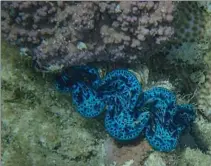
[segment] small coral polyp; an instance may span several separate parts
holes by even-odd
[[[149,143],[155,150],[167,152],[171,151],[176,148],[180,136],[184,129],[191,125],[195,118],[195,114],[193,106],[188,104],[177,105],[175,94],[165,88],[155,87],[144,92],[142,90],[140,83],[134,74],[126,69],[116,69],[108,73],[101,79],[98,72],[97,68],[87,66],[75,66],[65,71],[56,78],[56,88],[60,91],[70,93],[72,94],[72,99],[77,111],[85,118],[94,118],[105,112],[105,128],[109,135],[115,139],[121,141],[129,141],[137,138],[141,135],[145,135],[145,136]]]

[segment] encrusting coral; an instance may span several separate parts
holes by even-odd
[[[167,58],[169,62],[175,65],[182,63],[186,65],[202,66],[204,63],[204,58],[209,50],[211,46],[209,41],[211,36],[210,26],[211,24],[211,14],[207,13],[205,9],[201,7],[199,8],[197,2],[183,2],[178,5],[178,17],[183,18],[183,19],[176,21],[178,25],[177,26],[177,27],[181,27],[174,31],[176,31],[176,36],[177,40],[182,41],[180,40],[184,41],[178,45],[172,45],[172,46],[167,52]],[[188,6],[185,9],[184,6]],[[181,26],[183,25],[184,27]]]
[[[178,40],[182,40],[184,42],[193,42],[202,37],[203,35],[206,22],[205,20],[206,20],[207,13],[204,9],[199,7],[197,2],[180,2],[177,7],[175,24],[175,29],[176,37]]]

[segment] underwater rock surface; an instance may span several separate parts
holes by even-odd
[[[2,164],[6,166],[27,166],[35,164],[40,166],[53,165],[61,166],[64,165],[69,166],[76,165],[83,166],[90,165],[97,166],[101,161],[100,153],[103,137],[106,137],[106,133],[102,131],[103,127],[98,121],[94,120],[91,123],[80,117],[73,109],[72,104],[70,101],[70,96],[57,93],[54,89],[54,76],[48,75],[44,77],[41,73],[37,73],[31,66],[31,57],[20,57],[18,49],[8,45],[4,42],[2,42],[2,90],[2,96],[1,100],[2,106]]]
[[[1,82],[2,126],[1,130],[2,138],[2,165],[9,166],[29,166],[33,165],[48,166],[88,166],[138,166],[142,165],[149,166],[155,165],[172,166],[184,165],[199,166],[210,166],[211,150],[210,88],[211,44],[211,26],[210,3],[204,2],[89,2],[1,2],[2,6],[1,16],[2,22],[2,37],[20,48],[15,48],[4,41],[2,43]],[[134,110],[127,105],[133,101],[125,99],[129,91],[124,94],[119,89],[131,89],[130,84],[126,84],[124,79],[115,76],[116,81],[106,80],[101,90],[107,91],[98,95],[96,88],[100,80],[104,79],[106,74],[121,68],[128,68],[129,73],[133,73],[141,85],[141,91],[147,94],[155,87],[165,88],[169,92],[174,92],[172,100],[162,100],[162,95],[155,96],[144,104],[140,101],[141,109],[138,114],[121,114],[123,118],[119,118],[119,113],[122,107]],[[147,132],[142,132],[143,137],[124,143],[111,138],[115,136],[120,137],[124,126],[112,122],[116,120],[121,122],[126,118],[129,125],[133,116],[150,124]],[[75,74],[72,78],[68,77],[75,72],[66,68],[75,64],[86,64],[91,61],[98,70],[91,70],[81,75]],[[170,131],[178,128],[182,131],[179,135],[184,139],[163,140],[155,144],[159,131],[171,136]],[[176,105],[177,110],[186,110],[187,114],[183,114],[179,111],[170,111],[170,116],[175,113],[172,121],[160,118],[169,114],[165,107],[171,105],[175,97],[177,100]],[[173,152],[167,153],[155,151],[150,144],[156,149],[160,149],[160,145],[166,149],[162,141],[168,142],[169,140],[175,142],[170,146],[178,145]],[[59,77],[57,87],[62,93],[55,91],[55,73],[59,75],[61,70],[66,70],[66,75]],[[84,81],[77,84],[74,92],[76,100],[72,102],[72,97],[69,93],[73,91],[72,85],[82,79]],[[189,107],[184,103],[192,103],[196,112],[193,118]],[[116,108],[112,104],[114,100],[119,101],[128,101]],[[105,119],[106,113],[109,121],[107,128],[113,130],[105,130]],[[87,97],[91,94],[87,103],[76,97]],[[93,109],[87,112],[83,109],[91,103]],[[77,104],[79,113],[85,115],[90,119],[82,118],[77,112]],[[192,118],[196,119],[191,126],[186,125]],[[104,97],[107,102],[102,104],[98,97]],[[73,78],[77,78],[75,82],[65,82]],[[163,126],[161,122],[165,122],[172,127]],[[114,94],[111,88],[119,93]],[[117,124],[119,128],[112,129]],[[146,116],[150,117],[148,122]],[[81,71],[80,67],[76,70]],[[114,114],[114,110],[118,111]]]
[[[3,146],[2,161],[4,165],[14,165],[14,163],[21,165],[29,165],[33,162],[40,165],[72,165],[76,164],[83,166],[89,164],[94,166],[103,165],[104,161],[102,150],[102,145],[106,138],[106,134],[103,129],[103,123],[95,119],[89,120],[80,117],[73,109],[70,96],[58,93],[54,89],[54,76],[50,75],[43,76],[35,71],[31,67],[31,57],[20,57],[17,50],[3,42],[2,47],[2,102],[3,106],[2,115],[2,144]],[[138,160],[133,159],[133,154],[139,153],[138,149],[133,147],[138,145],[131,147],[122,146],[121,150],[124,154],[131,153],[131,156],[126,155],[118,156],[119,148],[114,151],[117,156],[110,161],[122,161],[122,163],[133,160],[133,166]],[[206,144],[210,144],[208,121],[198,121],[194,122],[201,127],[195,132],[201,131],[200,136],[205,140]],[[161,156],[162,160],[167,163],[175,163],[180,153],[177,148],[175,152]],[[150,85],[155,85],[160,84],[145,80],[142,82],[149,82],[148,85],[143,85],[142,90],[148,92]],[[147,148],[149,153],[140,153],[143,157],[141,161],[144,165],[144,161],[152,151],[150,148]],[[194,154],[197,159],[197,153],[203,153],[199,150],[194,153],[187,151],[186,156]],[[184,162],[182,158],[178,162],[183,162],[188,163],[192,160],[187,156]],[[113,149],[117,145],[108,143],[105,145]],[[164,83],[163,87],[172,87]],[[206,153],[207,159],[210,153]],[[142,71],[136,71],[138,74]],[[151,156],[149,161],[153,160]],[[148,74],[144,77],[148,78]],[[97,77],[93,77],[94,81]],[[103,149],[108,149],[104,146]],[[168,157],[172,160],[167,160]],[[143,148],[147,146],[143,145]]]

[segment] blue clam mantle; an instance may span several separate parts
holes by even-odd
[[[155,149],[161,151],[168,152],[176,148],[180,135],[185,128],[188,127],[195,118],[194,108],[190,104],[177,105],[175,94],[166,89],[159,87],[154,87],[151,89],[143,92],[140,84],[135,75],[127,70],[123,69],[117,69],[110,72],[103,78],[101,80],[97,68],[86,66],[75,66],[66,70],[56,78],[56,89],[63,92],[68,92],[72,94],[72,99],[77,111],[84,117],[89,118],[95,118],[103,112],[105,112],[105,128],[109,135],[118,140],[125,141],[134,139],[138,137],[143,133],[151,146]]]

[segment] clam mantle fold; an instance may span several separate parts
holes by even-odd
[[[151,146],[155,149],[159,151],[169,152],[176,148],[180,136],[184,129],[190,125],[195,120],[195,112],[193,106],[189,104],[177,105],[175,94],[167,89],[159,87],[155,87],[143,92],[140,84],[135,75],[126,69],[116,69],[108,73],[102,79],[100,76],[97,68],[86,66],[74,66],[62,72],[62,74],[58,75],[56,79],[56,89],[60,91],[72,94],[72,100],[77,112],[79,112],[83,117],[90,118],[96,117],[105,111],[105,128],[109,135],[117,140],[124,141],[132,140],[138,138],[141,134],[145,136]]]

